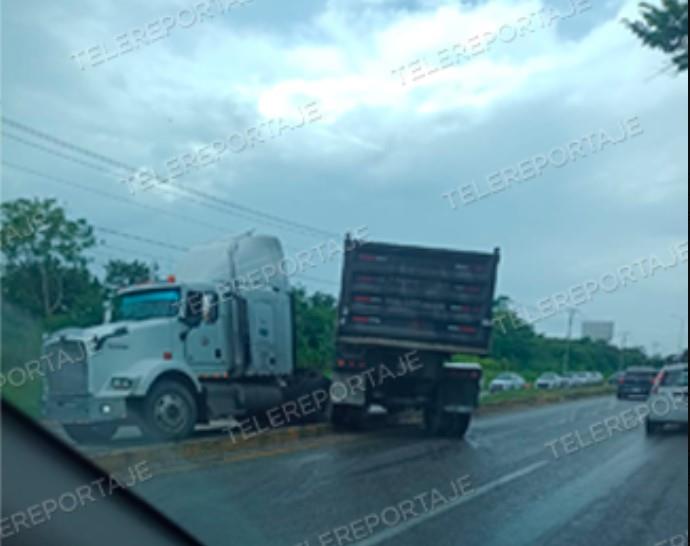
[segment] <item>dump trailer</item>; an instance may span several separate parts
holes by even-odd
[[[372,405],[382,406],[391,414],[412,410],[422,410],[426,427],[431,435],[463,437],[469,427],[474,410],[478,406],[482,379],[482,368],[479,364],[451,362],[455,354],[482,356],[488,354],[492,335],[493,305],[500,253],[498,249],[491,253],[466,252],[369,242],[353,242],[348,238],[345,245],[352,251],[345,253],[339,309],[335,365],[332,378],[335,385],[348,385],[349,389],[332,390],[332,423],[339,428],[360,428]]]
[[[193,248],[180,262],[176,276],[167,281],[126,288],[115,294],[103,325],[83,329],[71,328],[54,333],[44,340],[44,364],[48,373],[43,399],[45,417],[62,424],[69,435],[79,442],[96,442],[109,440],[122,424],[135,423],[150,436],[161,440],[178,440],[189,436],[197,424],[228,417],[262,424],[256,427],[246,427],[247,434],[271,424],[313,419],[328,406],[328,381],[320,375],[296,370],[293,294],[283,266],[284,255],[279,239],[270,236],[246,235]],[[327,393],[309,403],[309,411],[298,411],[295,401],[317,392]]]

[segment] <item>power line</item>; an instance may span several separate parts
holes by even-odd
[[[333,237],[341,237],[338,234],[317,228],[276,215],[268,213],[198,190],[179,185],[166,184],[158,184],[158,186],[165,185],[169,187],[173,187],[177,190],[215,202],[219,203],[230,209],[261,218],[265,221],[274,222],[294,230],[298,230],[304,234]],[[120,169],[124,169],[131,174],[138,172],[137,168],[99,153],[92,151],[49,134],[2,115],[1,119],[4,123],[14,128],[74,152],[79,153]],[[19,140],[23,143],[67,159],[64,154],[35,144],[13,136],[14,140]],[[76,159],[82,165],[96,168],[102,172],[108,172],[82,160]]]
[[[101,154],[81,147],[39,130],[17,121],[4,116],[0,116],[3,122],[8,125],[33,136],[50,142],[56,145],[82,154],[115,167],[128,170],[131,168],[125,164]]]
[[[338,282],[326,279],[300,274],[296,276],[304,280],[322,284],[325,284],[333,286],[341,286]]]
[[[183,220],[187,222],[191,222],[204,227],[222,232],[227,234],[227,229],[197,219],[191,216],[186,215],[150,205],[145,204],[138,201],[101,190],[92,187],[49,175],[8,161],[2,160],[2,164],[12,168],[56,183],[73,187],[116,201],[125,203]]]
[[[104,247],[116,252],[119,252],[130,257],[135,254],[143,258],[152,259],[158,261],[173,263],[173,259],[169,257],[165,257],[137,250],[127,249],[119,247],[103,241],[101,241],[100,246]]]
[[[100,166],[80,159],[47,147],[37,143],[26,140],[23,138],[8,132],[3,129],[2,132],[3,135],[22,144],[42,151],[72,162],[81,166],[87,167],[102,173],[115,174],[113,171],[106,169]]]
[[[160,247],[181,252],[185,252],[189,251],[189,248],[171,244],[153,239],[140,236],[101,226],[93,226],[98,230],[111,235]]]

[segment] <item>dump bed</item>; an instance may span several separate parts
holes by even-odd
[[[346,244],[339,314],[338,343],[436,351],[453,353],[488,354],[492,329],[493,305],[498,265],[500,258],[498,249],[491,253],[465,252],[347,240]]]

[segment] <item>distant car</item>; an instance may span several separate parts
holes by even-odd
[[[584,372],[577,372],[577,377],[579,377],[581,381],[582,386],[589,386],[593,384],[594,380],[592,373],[590,372],[582,371]]]
[[[618,386],[619,384],[622,380],[625,374],[625,372],[620,371],[611,375],[608,380],[608,384],[611,386]]]
[[[565,379],[566,379],[570,388],[574,388],[581,387],[586,385],[586,381],[579,372],[569,372],[565,375]]]
[[[545,373],[540,376],[536,382],[536,388],[544,390],[551,390],[563,388],[565,384],[564,378],[555,373]]]
[[[526,385],[526,381],[518,374],[510,372],[505,372],[496,377],[490,384],[489,389],[491,393],[523,389]]]
[[[596,371],[598,372],[592,372],[592,384],[595,385],[601,385],[605,383],[605,379],[604,375],[600,372]]]
[[[622,400],[634,397],[642,397],[647,398],[650,394],[656,378],[658,374],[658,370],[648,367],[634,367],[627,370],[619,382],[618,389],[618,398]]]
[[[688,364],[677,364],[667,366],[659,373],[653,386],[649,401],[650,415],[647,420],[647,432],[650,436],[662,430],[665,425],[670,424],[688,426]]]

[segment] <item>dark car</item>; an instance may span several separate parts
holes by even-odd
[[[648,398],[653,387],[655,379],[659,372],[656,369],[647,367],[635,367],[627,369],[625,373],[620,379],[618,386],[618,399],[625,399],[633,397],[641,397]]]

